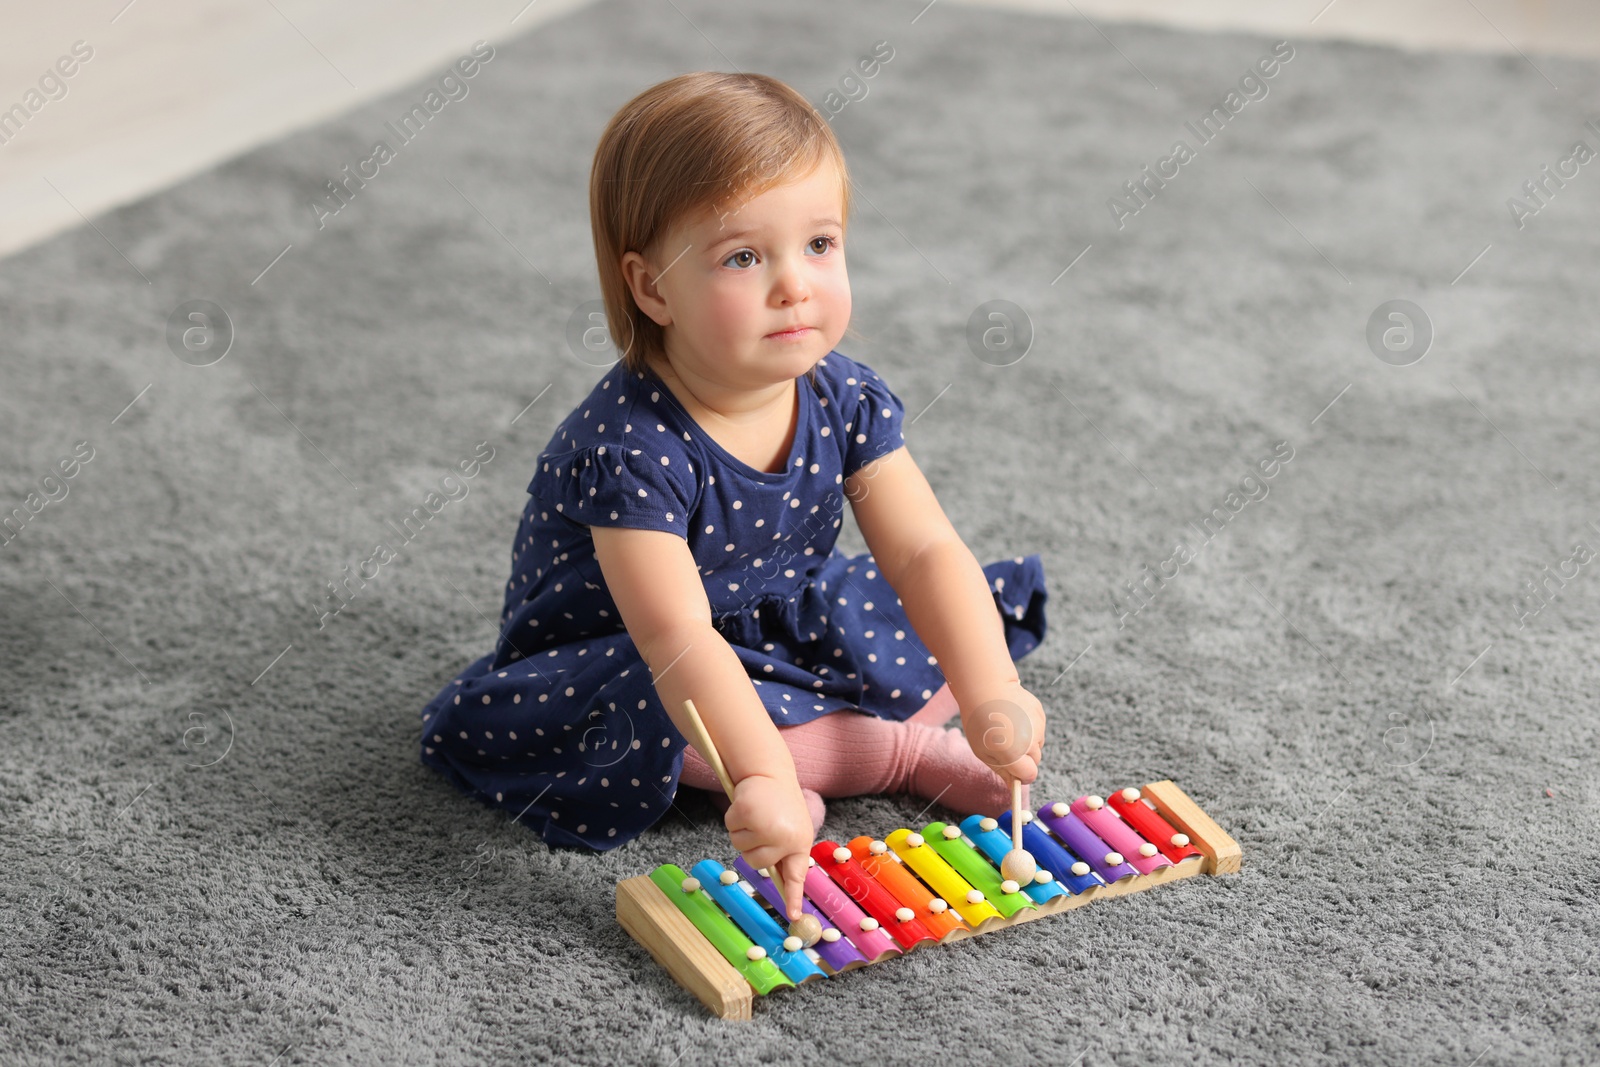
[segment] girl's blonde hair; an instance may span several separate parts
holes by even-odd
[[[731,214],[740,202],[807,175],[824,162],[834,162],[841,182],[842,224],[849,225],[850,185],[843,154],[829,124],[803,96],[779,80],[759,73],[700,72],[683,74],[650,87],[627,102],[609,121],[599,140],[590,177],[591,221],[606,321],[628,372],[642,371],[650,357],[664,355],[664,329],[638,307],[621,269],[621,257],[633,250],[654,261],[658,243],[677,222],[709,208]]]

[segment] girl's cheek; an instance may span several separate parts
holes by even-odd
[[[750,315],[745,303],[737,294],[724,289],[714,293],[705,306],[706,317],[721,332],[736,332]]]
[[[830,282],[842,289],[848,290],[848,275],[846,262],[841,254],[832,264],[829,273]]]
[[[754,287],[751,279],[740,275],[729,274],[716,277],[704,292],[707,305],[720,310],[726,310],[738,307],[750,300]]]
[[[835,273],[829,280],[829,292],[833,301],[842,310],[848,312],[851,302],[851,292],[846,271],[841,265]]]
[[[704,303],[708,310],[719,315],[725,315],[735,310],[748,299],[742,291],[746,287],[726,281],[720,280],[706,291]]]

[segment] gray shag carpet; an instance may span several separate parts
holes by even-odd
[[[1434,54],[1298,40],[1270,78],[1243,81],[1275,41],[911,3],[789,5],[604,2],[494,46],[493,59],[319,229],[318,188],[363,159],[436,78],[259,150],[0,263],[0,511],[28,513],[0,550],[4,953],[0,953],[0,1058],[9,1063],[947,1062],[1529,1064],[1597,1060],[1596,582],[1589,566],[1600,520],[1596,279],[1600,165],[1564,164],[1577,141],[1600,147],[1600,69],[1570,58]],[[1039,801],[1172,777],[1242,843],[1241,873],[1186,881],[773,995],[745,1025],[712,1020],[613,921],[614,885],[659,863],[732,858],[716,809],[698,792],[641,839],[605,854],[550,850],[506,815],[464,797],[418,762],[419,708],[463,664],[489,650],[532,458],[602,370],[575,357],[565,338],[574,308],[597,297],[584,182],[601,125],[631,94],[676,72],[740,67],[779,75],[832,114],[859,189],[849,251],[859,338],[839,347],[878,369],[908,404],[910,448],[980,561],[1040,551],[1050,580],[1049,636],[1020,669],[1051,715]],[[481,441],[495,456],[339,613],[323,620],[329,583],[356,569]],[[924,806],[904,795],[833,801],[828,834],[887,833]],[[1021,307],[1033,336],[1024,358],[969,347],[969,320],[993,299]],[[232,322],[231,350],[213,363],[224,332],[169,340],[168,318],[189,300],[213,301]],[[869,80],[848,77],[881,40],[894,52]],[[1171,176],[1136,200],[1123,188],[1147,167]],[[1189,131],[1216,104],[1229,116],[1206,144]],[[1390,300],[1414,301],[1413,327],[1373,314]]]

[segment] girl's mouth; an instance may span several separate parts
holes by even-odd
[[[811,327],[799,327],[791,330],[778,332],[766,335],[766,339],[785,341],[790,341],[800,339],[810,331]]]

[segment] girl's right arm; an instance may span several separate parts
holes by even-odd
[[[692,699],[735,787],[734,802],[724,818],[733,844],[754,867],[780,866],[789,919],[799,917],[802,887],[815,834],[800,788],[791,754],[761,702],[738,655],[715,628],[698,567],[685,540],[677,534],[654,530],[591,526],[597,561],[629,635],[652,673],[655,688],[673,722],[685,737],[693,737],[683,701]]]

